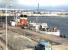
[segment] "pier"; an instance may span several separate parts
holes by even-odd
[[[8,44],[9,45],[8,48],[10,48],[13,49],[14,48],[13,45],[10,44],[14,44],[14,42],[15,40],[13,40],[13,39],[17,39],[18,38],[18,39],[21,38],[21,39],[24,38],[26,40],[28,39],[28,41],[30,41],[32,46],[32,42],[35,45],[33,47],[36,45],[37,42],[39,42],[40,40],[48,40],[48,41],[54,42],[54,43],[58,43],[56,45],[52,45],[53,50],[57,50],[58,49],[59,50],[59,49],[68,50],[68,40],[66,38],[62,38],[63,37],[55,36],[55,35],[42,34],[28,29],[21,29],[21,28],[16,26],[16,27],[13,27],[8,25],[8,41],[10,42]],[[0,37],[3,38],[3,40],[5,40],[5,27],[3,28],[4,31],[1,31],[0,33],[3,33]],[[27,50],[30,48],[26,47],[27,48]],[[30,49],[33,50],[33,48]],[[11,37],[13,37],[11,38]],[[11,41],[13,41],[11,42]],[[17,47],[15,46],[15,47]],[[12,39],[12,40],[11,40]],[[23,41],[24,42],[24,41]],[[17,43],[17,42],[16,42]],[[19,42],[18,42],[19,43]],[[28,43],[29,44],[29,43]],[[21,44],[20,44],[21,45]],[[24,45],[24,44],[23,44]],[[24,46],[23,46],[24,47]],[[18,48],[19,49],[19,48]]]
[[[36,42],[40,41],[38,40],[44,40],[42,39],[50,41],[57,43],[59,44],[57,45],[54,45],[53,48],[55,48],[55,46],[56,46],[58,50],[58,48],[64,49],[62,50],[68,49],[68,40],[64,38],[62,38],[58,36],[51,35],[45,34],[41,34],[37,32],[35,32],[31,30],[25,29],[25,30],[18,27],[17,26],[15,30],[14,28],[9,26],[8,30],[12,30],[11,31],[19,33],[21,35],[23,35],[31,39]],[[22,32],[23,32],[23,33],[22,34]]]

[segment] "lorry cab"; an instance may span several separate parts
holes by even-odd
[[[35,46],[34,50],[52,50],[51,45],[48,41],[41,41]]]
[[[20,17],[20,26],[23,28],[28,28],[28,20],[27,15],[25,15],[21,14]]]
[[[22,15],[21,13],[20,18],[20,25],[28,25],[28,22],[27,15]]]

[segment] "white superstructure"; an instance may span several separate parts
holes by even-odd
[[[30,21],[29,26],[30,24],[30,29],[34,31],[41,32],[39,33],[49,34],[53,35],[60,36],[60,30],[57,29],[57,27],[48,27],[47,23],[37,23],[33,22],[32,24]]]

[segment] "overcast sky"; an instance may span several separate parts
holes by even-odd
[[[37,5],[38,1],[40,5],[41,6],[57,6],[68,5],[68,0],[17,0],[18,3],[21,4],[29,6]]]
[[[26,5],[27,9],[29,7],[37,7],[39,2],[39,6],[42,7],[53,7],[64,6],[68,6],[68,0],[10,0],[13,2],[9,2],[12,4],[8,4],[14,6],[15,4],[16,7],[20,5],[23,5],[20,7],[24,6],[25,7]],[[0,0],[0,7],[5,1],[7,0]]]

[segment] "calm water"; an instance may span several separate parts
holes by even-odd
[[[57,26],[60,30],[62,35],[66,35],[68,38],[68,17],[61,17],[57,16],[59,17],[55,17],[53,16],[49,17],[45,16],[47,17],[29,17],[28,16],[29,20],[34,21],[43,22],[47,22],[49,26],[54,27],[52,26]],[[37,19],[37,20],[36,21],[36,19]]]
[[[66,35],[68,38],[68,17],[60,17],[59,16],[57,17],[52,16],[50,17],[45,16],[47,17],[28,17],[28,19],[32,21],[43,22],[47,22],[49,26],[54,27],[52,26],[57,26],[60,30],[62,35]],[[8,17],[8,22],[14,18],[15,17]],[[2,21],[5,22],[5,18],[3,16]],[[0,16],[0,20],[1,22],[1,18]]]

